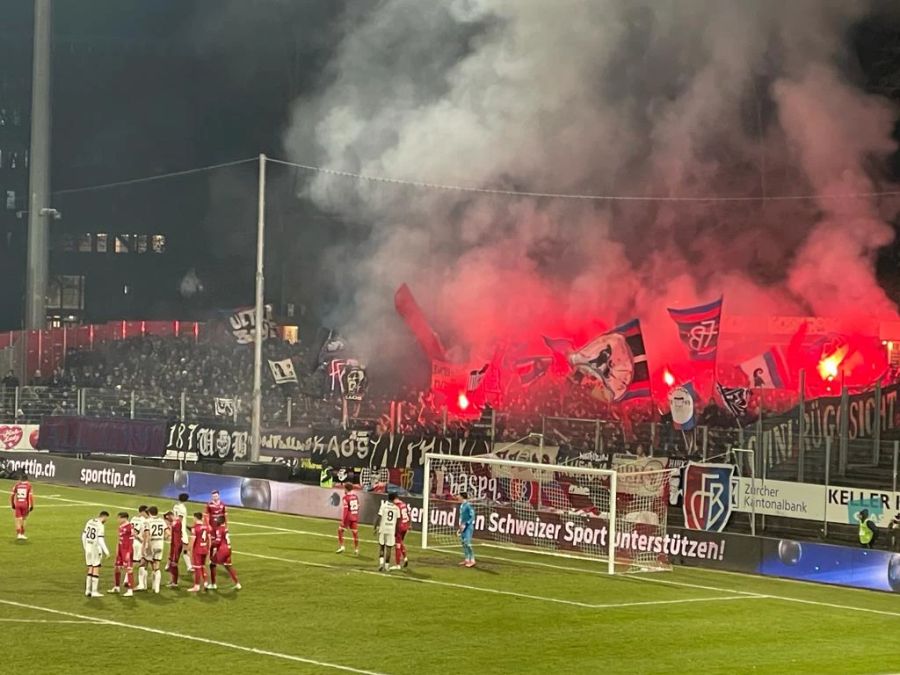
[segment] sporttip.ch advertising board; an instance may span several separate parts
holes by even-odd
[[[884,591],[900,592],[900,553],[715,532],[691,531],[671,527],[664,533],[652,527],[636,527],[618,533],[617,546],[627,552],[660,555],[677,564],[722,569]],[[226,505],[330,519],[340,518],[341,490],[252,478],[100,462],[48,454],[0,451],[0,458],[9,470],[23,470],[35,481],[174,499],[185,491],[195,503],[207,501],[212,491],[217,489]],[[480,512],[476,525],[476,541],[506,542],[529,546],[552,542],[555,548],[578,553],[605,544],[608,534],[605,519],[592,517],[571,518],[542,512],[522,515],[522,511],[499,505]],[[458,506],[451,501],[435,504],[430,515],[432,524],[454,527]],[[361,521],[371,522],[384,495],[361,492]],[[420,530],[424,514],[420,498],[408,498],[414,529]]]

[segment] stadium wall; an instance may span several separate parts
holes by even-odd
[[[264,479],[138,466],[129,466],[41,453],[2,451],[0,457],[10,469],[25,470],[34,481],[174,499],[182,492],[188,492],[195,503],[208,500],[212,491],[217,489],[226,505],[338,520],[340,513],[340,491],[301,484],[285,483]],[[675,564],[764,575],[889,592],[900,592],[900,554],[820,543],[670,528],[661,542],[648,538],[642,544],[647,547],[661,546]],[[372,522],[383,494],[361,493],[361,521]],[[423,512],[420,498],[409,498],[414,529],[420,530]],[[454,506],[447,504],[432,511],[432,518],[443,519],[451,524],[456,515]],[[489,534],[492,520],[488,514],[475,538],[482,539]],[[493,521],[511,523],[509,510],[497,508]],[[540,534],[522,525],[521,543]]]

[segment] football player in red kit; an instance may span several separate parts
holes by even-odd
[[[405,545],[405,537],[411,526],[411,520],[409,506],[398,498],[393,501],[400,511],[400,517],[396,531],[396,543],[395,547],[396,565],[391,569],[400,569],[402,560],[402,567],[408,567],[408,562],[407,553]]]
[[[178,588],[179,568],[179,561],[184,549],[182,519],[172,511],[165,513],[164,518],[168,525],[171,534],[170,543],[170,548],[167,568],[170,574],[170,582],[166,587],[173,588]]]
[[[345,493],[342,498],[342,513],[341,520],[338,530],[338,537],[339,547],[336,553],[341,553],[345,551],[344,542],[344,529],[350,529],[352,533],[354,545],[354,554],[359,555],[359,536],[358,532],[359,512],[359,500],[357,495],[353,491],[353,485],[347,481],[344,485]]]
[[[233,568],[231,559],[232,553],[229,534],[224,519],[220,518],[212,522],[212,536],[210,560],[210,584],[206,587],[213,590],[217,589],[216,575],[217,565],[224,565],[230,576],[237,590],[241,590],[241,585]]]
[[[217,521],[215,520],[221,517],[224,521],[227,519],[226,514],[226,506],[221,500],[218,489],[211,492],[211,500],[207,503],[206,508],[207,522],[210,526]]]
[[[33,510],[33,495],[31,483],[27,480],[27,476],[23,471],[13,488],[10,499],[10,503],[13,510],[16,529],[16,538],[19,540],[26,540],[25,529],[25,521],[30,512]]]
[[[133,572],[133,546],[134,532],[128,512],[119,512],[118,517],[118,542],[115,562],[114,581],[115,585],[109,592],[119,594],[123,568],[126,574],[125,583],[126,591],[123,596],[128,597],[133,596],[134,581]]]
[[[198,592],[206,583],[206,560],[209,552],[210,540],[210,529],[204,520],[204,514],[200,512],[194,514],[195,522],[191,534],[191,539],[190,546],[192,554],[192,564],[194,572],[194,586],[189,589],[189,592]]]

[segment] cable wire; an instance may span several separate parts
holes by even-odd
[[[258,161],[258,156],[245,159],[237,160],[179,171],[132,179],[97,185],[57,190],[50,193],[54,195],[73,194],[83,192],[106,189],[149,182],[161,180],[204,172],[216,169],[234,166]]]
[[[838,199],[867,199],[886,196],[900,196],[900,190],[831,194],[746,196],[651,196],[583,194],[511,190],[486,187],[445,184],[423,181],[371,175],[304,164],[269,157],[266,161],[288,166],[315,173],[362,181],[383,183],[425,189],[463,192],[513,197],[544,198],[589,201],[664,202],[753,202],[831,200]]]

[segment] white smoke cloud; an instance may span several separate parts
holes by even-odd
[[[602,201],[512,198],[353,181],[319,173],[309,183],[309,195],[319,206],[359,223],[365,244],[339,246],[325,254],[331,268],[340,269],[341,311],[336,317],[357,342],[381,351],[391,330],[393,290],[406,280],[446,335],[482,352],[507,332],[581,334],[638,315],[644,320],[650,348],[664,360],[675,350],[663,308],[726,295],[727,311],[744,314],[808,313],[894,317],[897,309],[874,280],[874,254],[894,236],[873,199],[833,199],[833,195],[878,190],[871,168],[895,149],[890,132],[896,113],[887,102],[864,93],[847,75],[847,30],[870,10],[867,2],[700,0],[679,3],[654,0],[457,0],[448,3],[388,0],[350,18],[330,66],[331,81],[317,95],[297,101],[285,144],[293,160],[368,174],[443,183],[584,194],[762,197],[820,194],[820,199],[746,202]]]

